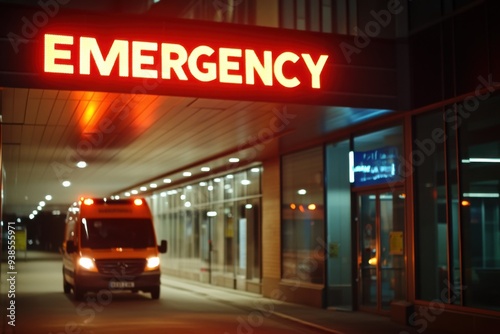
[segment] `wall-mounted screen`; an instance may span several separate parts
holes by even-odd
[[[355,151],[350,153],[350,181],[355,186],[366,186],[394,182],[398,180],[397,166],[398,148],[394,146],[389,146],[367,151]]]

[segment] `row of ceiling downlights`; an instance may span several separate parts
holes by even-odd
[[[139,191],[143,192],[149,189],[154,189],[158,187],[158,183],[150,183],[149,188],[146,186],[142,186],[138,189],[140,190],[134,189],[123,194],[127,197],[134,195],[138,195]],[[37,214],[41,211],[46,204],[46,201],[40,201],[37,207],[29,216],[30,219],[34,219]],[[75,166],[82,169],[87,167],[87,163],[84,161],[79,161]],[[62,187],[70,187],[72,183],[68,180],[62,180]],[[200,168],[201,172],[208,172],[211,170],[210,167],[205,166]],[[229,158],[229,163],[238,163],[240,159],[236,158]],[[183,177],[191,177],[192,173],[188,171],[182,173]],[[162,180],[164,184],[168,184],[172,182],[171,178],[166,178]],[[48,201],[52,200],[52,195],[46,195],[44,200]],[[242,180],[242,184],[247,185],[251,182],[247,180]],[[258,172],[261,170],[258,168],[252,168],[251,171],[254,172]],[[119,199],[119,195],[110,197],[113,199]],[[61,214],[56,212],[53,214]]]
[[[133,189],[124,193],[124,196],[127,197],[137,195],[141,192],[144,192],[158,188],[158,183],[150,183],[149,187],[145,185],[140,187],[137,189]],[[255,167],[250,169],[251,172],[256,173],[260,173],[260,168]],[[163,184],[168,184],[172,182],[172,179],[166,178],[162,180]],[[192,173],[187,171],[183,172],[182,176],[187,177],[191,177]],[[210,167],[201,167],[201,172],[210,172]],[[240,182],[244,185],[252,184],[250,180],[243,180]],[[232,163],[236,163],[240,160],[236,158],[232,158],[228,161]],[[173,194],[178,192],[176,190],[172,190],[165,193],[166,194]],[[200,186],[207,186],[207,182],[201,181],[203,182],[199,182]],[[121,195],[117,195],[110,197],[113,199],[119,199]],[[232,178],[234,176],[230,174],[225,176],[228,178]],[[215,178],[214,181],[219,182],[221,178]],[[208,185],[208,190],[212,190],[211,186]]]

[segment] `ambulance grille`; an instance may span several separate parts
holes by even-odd
[[[146,265],[146,259],[101,259],[99,260],[95,260],[98,271],[102,274],[107,275],[118,277],[127,276],[135,276],[140,274],[143,272]]]

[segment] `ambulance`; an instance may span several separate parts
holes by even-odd
[[[154,229],[152,216],[149,207],[143,198],[112,199],[102,198],[82,198],[68,209],[65,224],[65,235],[62,247],[63,261],[63,280],[64,292],[68,294],[72,291],[76,300],[83,300],[87,292],[98,293],[102,291],[125,291],[150,293],[152,299],[158,299],[160,295],[160,253],[167,253],[167,243],[165,239],[158,245]]]

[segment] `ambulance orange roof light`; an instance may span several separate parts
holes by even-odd
[[[95,203],[94,202],[93,199],[89,198],[87,198],[83,200],[83,204],[87,205],[91,205]]]

